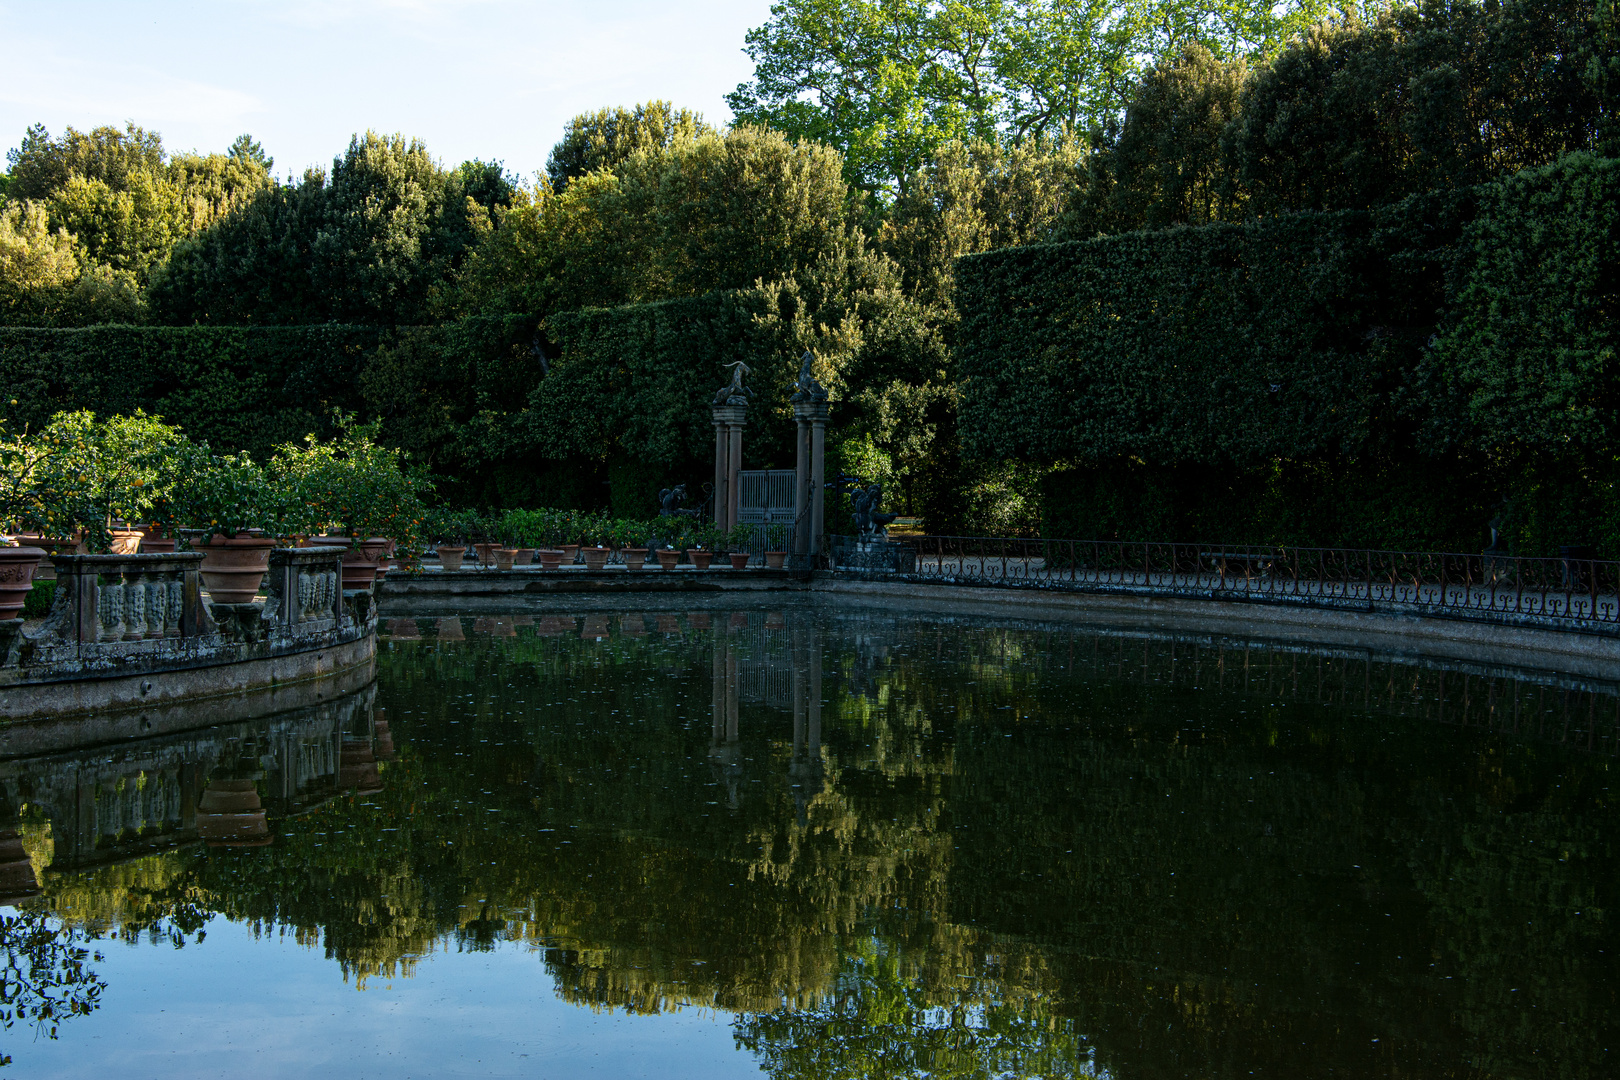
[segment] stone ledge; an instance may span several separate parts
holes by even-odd
[[[239,659],[199,666],[108,677],[71,679],[0,687],[0,754],[35,752],[11,748],[14,743],[31,744],[17,729],[67,719],[83,725],[93,716],[95,724],[122,732],[133,723],[135,728],[112,738],[151,733],[134,722],[114,721],[102,714],[167,710],[330,677],[374,662],[377,641],[373,622],[354,638],[296,652],[241,654]],[[221,719],[216,711],[212,723]]]
[[[819,574],[812,586],[815,595],[922,611],[928,610],[1067,619],[1111,627],[1224,634],[1243,634],[1289,642],[1307,641],[1325,646],[1376,647],[1397,655],[1424,656],[1525,668],[1542,668],[1612,681],[1620,676],[1620,636],[1383,612],[1356,612],[1337,609],[1212,599],[1002,588],[988,586],[889,582]]]
[[[804,572],[755,568],[740,571],[727,568],[698,569],[682,567],[667,572],[658,568],[631,571],[620,568],[595,571],[579,569],[494,571],[490,570],[441,571],[414,575],[391,573],[376,589],[379,604],[408,597],[486,597],[581,593],[642,593],[795,590],[807,587]]]

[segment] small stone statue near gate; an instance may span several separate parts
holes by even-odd
[[[883,490],[880,484],[875,483],[863,490],[857,489],[852,501],[858,534],[863,541],[881,540],[887,542],[887,526],[897,518],[898,514],[881,510]]]
[[[743,378],[752,371],[742,360],[723,366],[732,368],[732,381],[717,391],[713,400],[713,405],[747,405],[752,395],[752,391],[743,385]]]
[[[695,517],[699,511],[680,506],[687,498],[686,486],[682,484],[670,489],[662,489],[659,494],[660,516]]]
[[[814,401],[825,401],[829,394],[813,376],[813,355],[806,349],[801,358],[801,367],[796,382],[796,391],[790,398],[791,402]]]

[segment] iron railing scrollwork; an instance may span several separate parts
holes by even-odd
[[[890,576],[914,580],[1266,601],[1368,611],[1378,610],[1585,629],[1620,630],[1620,562],[1592,558],[1519,556],[1490,552],[1474,554],[1353,549],[926,535],[890,537],[915,555],[914,567]]]

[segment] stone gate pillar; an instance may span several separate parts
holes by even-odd
[[[724,531],[734,528],[737,522],[740,495],[738,474],[741,470],[742,456],[742,431],[746,421],[746,405],[729,403],[710,407],[716,432],[715,453],[714,501],[714,520],[716,527]]]
[[[795,568],[812,569],[816,565],[824,532],[825,444],[828,404],[825,396],[795,395],[793,409],[797,427],[796,452],[795,525],[792,562]]]

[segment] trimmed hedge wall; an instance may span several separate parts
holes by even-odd
[[[1419,197],[1372,212],[1313,213],[1000,251],[961,259],[957,285],[964,449],[968,454],[1059,465],[1046,484],[1045,529],[1049,535],[1479,548],[1489,519],[1500,515],[1522,551],[1549,551],[1560,544],[1587,543],[1620,555],[1620,512],[1617,508],[1617,270],[1620,266],[1620,162],[1573,154],[1557,164],[1468,191]]]
[[[75,329],[0,328],[0,374],[5,390],[0,409],[12,430],[44,424],[57,411],[87,408],[103,414],[128,413],[140,408],[180,425],[191,437],[223,450],[247,449],[262,460],[275,444],[328,428],[330,408],[362,409],[357,376],[385,332],[376,327],[334,325],[278,328],[112,326]]]

